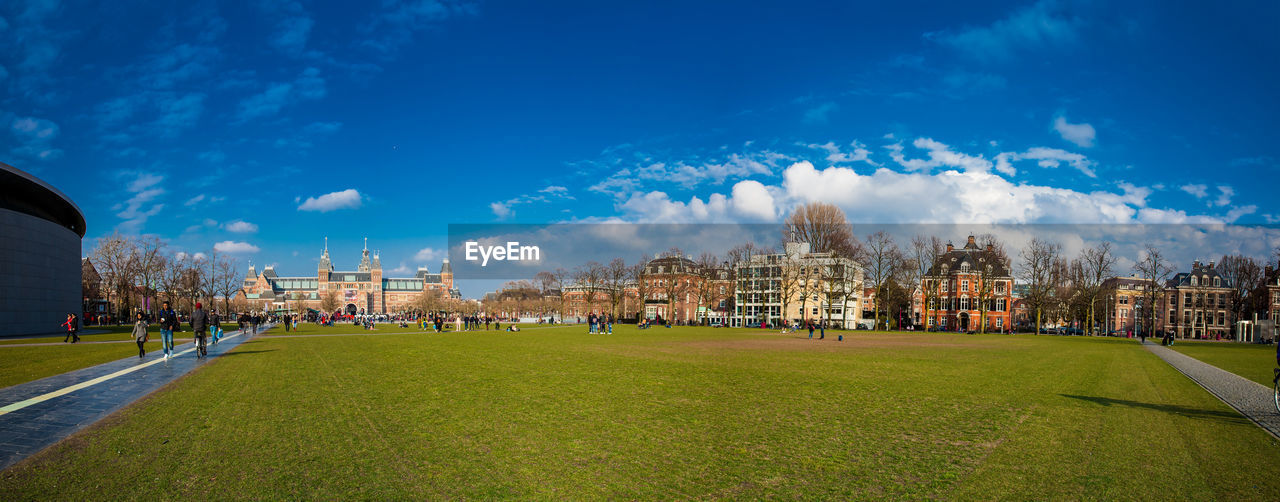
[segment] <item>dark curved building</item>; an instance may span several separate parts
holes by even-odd
[[[0,162],[0,336],[57,332],[67,313],[79,313],[81,309],[81,241],[87,230],[83,213],[66,195],[34,176]]]

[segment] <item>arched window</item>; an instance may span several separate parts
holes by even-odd
[[[1214,277],[1213,283],[1215,288],[1216,287],[1221,287],[1221,282],[1220,277]]]
[[[1190,282],[1191,286],[1197,286],[1197,279],[1195,276],[1191,276],[1190,278]]]

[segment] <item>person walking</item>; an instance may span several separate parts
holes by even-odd
[[[173,339],[173,333],[179,328],[178,317],[176,313],[172,309],[169,302],[165,301],[159,314],[159,321],[162,338],[162,344],[164,353],[165,361],[167,361],[173,357],[174,346]]]
[[[69,340],[73,343],[79,342],[79,338],[77,332],[77,320],[75,315],[69,312],[66,319],[61,325],[67,329],[67,334],[64,338],[64,344]]]
[[[147,325],[143,312],[138,311],[135,317],[136,317],[135,323],[132,331],[132,335],[138,347],[140,359],[145,358],[145,344],[148,340]]]
[[[261,316],[255,313],[251,316],[250,321],[251,326],[253,335],[256,335],[258,331],[258,327],[261,322]]]
[[[812,340],[813,338],[814,331],[815,331],[813,323],[810,320],[807,324],[809,335],[809,339]]]
[[[207,357],[207,352],[206,337],[209,320],[208,315],[202,308],[202,304],[197,302],[189,320],[195,339],[197,353],[197,357]]]
[[[819,339],[821,340],[825,339],[825,321],[820,321],[819,324],[820,335]]]
[[[222,330],[220,326],[221,322],[220,316],[217,310],[213,309],[209,317],[211,341],[215,346],[220,339],[222,334]]]
[[[613,313],[609,313],[607,318],[608,328],[608,334],[612,334],[612,330],[615,319]]]

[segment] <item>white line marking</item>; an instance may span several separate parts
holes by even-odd
[[[165,362],[163,357],[149,362],[121,370],[44,394],[4,406],[0,408],[0,416],[52,399],[86,388],[153,365]],[[194,347],[172,355],[175,357],[195,351]],[[223,337],[221,341],[243,335],[242,331],[237,334]]]

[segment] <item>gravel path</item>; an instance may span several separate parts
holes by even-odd
[[[1267,387],[1150,341],[1143,343],[1149,350],[1200,385],[1211,393],[1274,436],[1280,439],[1280,416],[1275,407],[1273,389]]]

